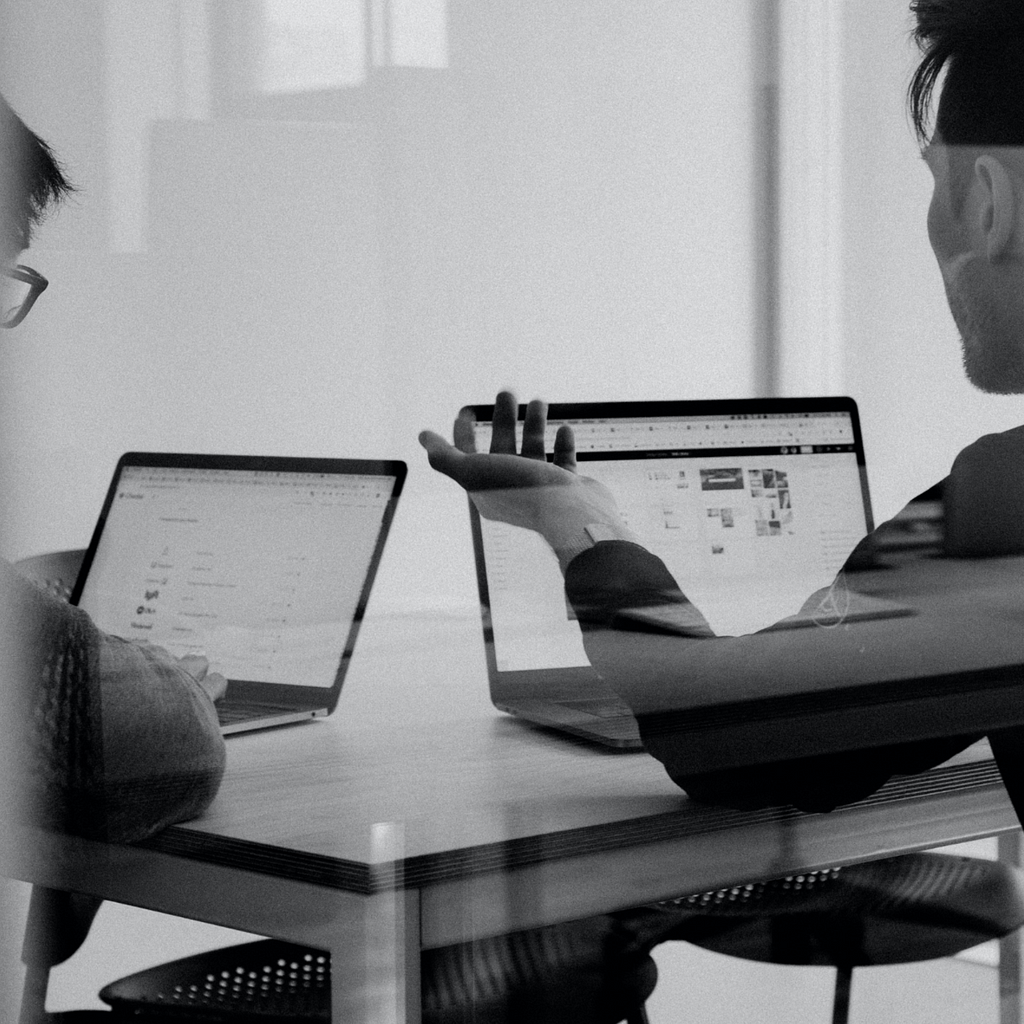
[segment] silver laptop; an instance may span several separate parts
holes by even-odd
[[[162,646],[175,656],[202,654],[229,681],[226,697],[216,705],[225,735],[329,715],[335,708],[406,473],[405,463],[392,461],[140,453],[127,453],[120,459],[71,597],[105,632]]]
[[[838,398],[551,405],[549,411],[547,451],[560,424],[569,423],[575,431],[579,472],[600,480],[614,492],[625,520],[647,549],[659,556],[718,635],[738,635],[763,629],[823,625],[910,614],[909,607],[865,595],[846,595],[841,610],[827,605],[798,614],[811,593],[830,584],[853,548],[873,527],[862,440],[854,400]],[[530,721],[626,750],[639,747],[638,728],[627,707],[604,684],[589,665],[555,557],[536,533],[481,519],[471,504],[470,510],[492,702],[499,708]],[[468,406],[476,418],[476,449],[486,451],[490,442],[493,405]]]

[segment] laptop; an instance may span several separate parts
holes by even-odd
[[[223,734],[230,734],[327,716],[336,706],[406,473],[405,463],[394,461],[142,453],[130,452],[120,458],[69,601],[85,609],[101,629],[112,634],[161,646],[177,657],[198,653],[228,680],[227,694],[216,704]]]
[[[660,557],[718,635],[739,635],[769,628],[818,627],[914,613],[912,607],[848,591],[798,615],[811,593],[830,585],[855,545],[874,528],[856,403],[848,397],[822,398],[550,405],[546,451],[551,452],[556,428],[567,422],[575,432],[579,472],[604,482],[615,495],[624,520],[646,548]],[[626,751],[640,746],[636,723],[626,706],[591,669],[555,557],[537,533],[482,518],[469,503],[491,697],[497,708],[533,722]],[[473,405],[477,451],[487,451],[490,443],[493,405]]]

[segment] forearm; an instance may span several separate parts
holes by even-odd
[[[687,599],[661,560],[637,544],[620,542],[599,543],[570,561],[565,574],[566,595],[577,616],[589,662],[638,714],[669,710],[692,697],[707,674],[709,662],[734,657],[744,638],[718,638],[697,608]]]
[[[7,812],[47,828],[115,841],[132,841],[201,812],[212,800],[224,771],[224,749],[212,703],[192,677],[169,662],[158,665],[150,652],[101,633],[83,612],[48,597],[0,562],[0,661],[4,670],[3,705],[5,783]]]
[[[99,667],[101,684],[107,826],[111,838],[128,841],[153,833],[170,824],[197,816],[213,801],[225,769],[225,749],[213,704],[200,685],[186,672],[153,651],[114,637],[101,637]]]
[[[880,678],[886,661],[885,650],[867,646],[858,630],[823,628],[765,631],[744,636],[716,637],[658,559],[635,545],[605,544],[574,559],[566,573],[566,591],[581,623],[585,648],[592,665],[634,711],[646,750],[661,761],[670,777],[694,798],[744,809],[792,803],[806,810],[821,811],[868,796],[892,774],[920,771],[939,763],[978,738],[974,735],[941,737],[859,751],[835,752],[829,734],[822,733],[813,751],[793,742],[785,722],[764,721],[757,740],[762,754],[776,752],[761,763],[742,768],[750,752],[719,748],[701,754],[692,729],[694,713],[717,703],[737,704],[779,694],[793,678],[811,690],[829,686],[837,664],[852,666],[859,659],[869,659],[868,675]],[[707,753],[720,765],[741,765],[708,772]],[[818,607],[827,590],[812,595],[805,606]],[[834,586],[845,585],[841,573]]]

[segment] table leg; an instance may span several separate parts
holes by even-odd
[[[1020,930],[999,941],[999,1024],[1022,1024],[1021,995],[1022,957],[1024,955]],[[1018,830],[998,836],[998,852],[999,860],[1017,867],[1022,866],[1022,832]]]
[[[381,822],[373,826],[371,840],[374,884],[379,893],[362,898],[358,920],[342,920],[332,940],[332,1024],[421,1024],[420,956],[421,938],[419,890],[404,890],[400,867],[404,854],[404,831],[401,823]]]
[[[1003,783],[1020,823],[1024,826],[1024,727],[1018,726],[991,732],[988,737],[994,760],[999,768]]]
[[[418,892],[400,890],[366,898],[361,922],[349,920],[341,924],[331,944],[332,986],[332,1024],[420,1024],[420,937]]]

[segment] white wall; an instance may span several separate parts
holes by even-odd
[[[357,85],[281,96],[280,24],[275,29],[275,70],[269,79],[258,3],[206,4],[193,0],[155,0],[142,6],[121,0],[7,0],[0,85],[20,112],[61,153],[81,191],[43,230],[27,259],[53,282],[22,331],[0,349],[3,413],[5,552],[12,557],[85,543],[109,473],[120,452],[133,447],[407,458],[413,471],[378,585],[377,601],[434,603],[473,598],[469,559],[462,497],[429,473],[414,437],[423,426],[446,430],[457,408],[508,385],[555,400],[700,397],[751,393],[753,328],[751,18],[747,5],[607,0],[600,4],[425,2],[396,5],[391,52],[408,66],[384,66],[386,52],[349,71]],[[312,43],[305,23],[292,40],[298,60]],[[308,20],[329,8],[296,0],[292,8]],[[278,21],[289,5],[267,8]]]
[[[413,437],[421,426],[445,427],[457,407],[508,385],[556,399],[700,396],[754,391],[751,10],[746,4],[656,3],[637,9],[623,0],[578,5],[402,4],[392,50],[425,67],[361,68],[366,85],[285,97],[251,92],[257,57],[250,37],[210,11],[255,11],[259,4],[208,5],[195,0],[152,0],[144,9],[123,0],[4,0],[0,87],[64,157],[81,191],[40,233],[30,258],[54,282],[27,323],[0,348],[3,550],[12,557],[84,542],[112,463],[129,446],[395,455],[414,467],[380,597],[440,599],[470,593],[464,538],[447,531],[429,555],[418,542],[422,523],[463,515],[459,498],[427,473]],[[944,473],[957,450],[981,433],[1020,422],[1021,400],[978,395],[962,378],[957,341],[924,232],[930,186],[901,103],[914,57],[905,6],[884,0],[783,1],[784,250],[783,391],[847,391],[861,404],[876,506],[883,517]]]

